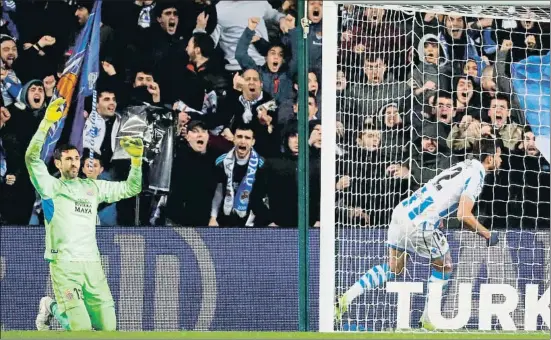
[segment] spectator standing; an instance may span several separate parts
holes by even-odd
[[[220,106],[220,112],[216,112],[222,127],[222,136],[231,142],[234,136],[231,132],[237,126],[248,124],[254,132],[256,141],[255,148],[260,154],[266,157],[270,157],[279,153],[279,139],[277,130],[277,105],[270,95],[262,90],[262,80],[259,73],[254,69],[249,69],[244,72],[242,78],[237,82],[242,94],[237,91],[233,91],[226,99],[225,103]]]
[[[257,218],[262,221],[262,225],[289,227],[298,227],[298,156],[299,152],[298,143],[298,133],[297,124],[293,123],[288,125],[285,130],[282,143],[283,149],[283,153],[278,157],[270,158],[266,160],[266,164],[263,173],[262,184],[265,188],[266,201],[268,206],[267,215],[262,215],[262,212],[254,211]],[[310,159],[309,174],[309,185],[310,189],[309,206],[309,226],[313,226],[319,224],[320,214],[320,185],[321,183],[319,158],[314,157]]]
[[[209,226],[253,226],[255,217],[254,211],[258,213],[265,209],[262,200],[262,190],[259,196],[256,192],[256,180],[263,169],[265,161],[254,149],[255,139],[254,130],[248,125],[237,125],[233,133],[234,139],[234,148],[216,159],[216,178],[217,185],[212,204]],[[259,214],[266,217],[265,213]]]
[[[265,21],[271,21],[278,22],[282,31],[287,33],[289,26],[284,14],[280,13],[276,10],[266,1],[237,1],[221,1],[217,3],[216,8],[218,19],[217,25],[212,35],[215,45],[219,44],[224,54],[227,63],[225,67],[227,71],[233,72],[242,70],[241,69],[235,57],[236,50],[239,38],[241,37],[250,17],[257,17],[262,19],[258,24],[256,31],[262,40],[269,41],[268,34]],[[266,59],[252,46],[250,45],[248,53],[258,66],[264,65]],[[207,22],[197,24],[194,32],[205,32]]]
[[[217,156],[208,146],[209,136],[206,124],[199,120],[193,120],[186,125],[185,140],[177,142],[173,167],[170,193],[167,200],[166,213],[168,224],[188,226],[207,226],[211,215],[211,205],[217,183],[216,178],[218,168],[215,163]]]
[[[172,86],[176,93],[175,97],[185,105],[193,110],[184,110],[196,118],[210,119],[212,115],[208,117],[201,117],[203,114],[216,113],[218,102],[222,101],[227,94],[229,84],[226,79],[222,65],[215,59],[211,59],[214,52],[214,44],[211,37],[205,33],[195,33],[190,39],[186,48],[186,52],[189,57],[189,63],[183,71],[183,73]]]
[[[291,57],[288,65],[287,65],[284,52],[284,46],[277,43],[270,43],[265,59],[265,65],[258,67],[255,61],[248,55],[248,48],[251,42],[256,38],[255,31],[260,21],[260,18],[249,18],[248,28],[247,26],[238,42],[235,56],[237,61],[242,69],[256,69],[261,75],[263,82],[263,91],[270,94],[279,103],[291,98],[293,78],[296,72],[297,67],[295,54]]]
[[[35,200],[35,190],[31,183],[28,173],[25,171],[24,158],[25,150],[44,115],[46,108],[47,95],[50,95],[56,80],[52,77],[45,78],[48,90],[47,91],[42,81],[38,80],[31,81],[24,85],[21,92],[21,98],[24,109],[19,109],[14,103],[8,108],[11,113],[11,120],[2,131],[4,134],[4,146],[7,152],[10,168],[22,169],[17,171],[12,171],[16,176],[16,181],[10,194],[9,204],[13,204],[14,208],[10,209],[10,216],[9,220],[11,224],[23,225],[28,223],[31,213],[31,208]]]

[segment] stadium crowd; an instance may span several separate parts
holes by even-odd
[[[131,128],[132,118],[144,117],[151,151],[144,162],[145,190],[138,198],[99,207],[99,225],[273,226],[296,226],[298,217],[297,40],[297,17],[295,0],[245,1],[218,1],[202,0],[168,1],[103,1],[100,41],[101,72],[97,85],[97,123],[90,123],[91,97],[87,99],[85,112],[71,112],[66,127],[77,114],[88,118],[81,134],[85,135],[98,128],[94,144],[84,143],[82,177],[118,180],[126,178],[129,160],[118,156],[115,140]],[[497,137],[503,145],[505,169],[494,176],[490,176],[481,197],[480,215],[492,219],[492,227],[519,226],[524,228],[549,227],[549,164],[540,154],[511,84],[510,65],[531,55],[549,53],[549,25],[529,21],[468,18],[421,13],[414,14],[349,5],[340,7],[337,89],[338,108],[335,117],[322,117],[337,120],[337,176],[338,220],[348,224],[370,226],[388,223],[392,209],[400,199],[452,164],[464,158],[476,140],[488,134]],[[38,1],[18,2],[2,0],[0,51],[2,62],[2,105],[0,115],[0,223],[11,225],[41,224],[42,211],[24,165],[24,154],[74,48],[75,39],[92,12],[93,1]],[[322,75],[322,1],[308,0],[309,35],[308,114],[310,129],[310,226],[319,226]],[[70,129],[64,128],[60,142],[68,141]]]

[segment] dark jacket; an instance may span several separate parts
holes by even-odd
[[[16,176],[16,182],[12,186],[0,185],[0,190],[3,191],[0,195],[4,197],[0,203],[4,208],[3,217],[7,223],[14,225],[21,225],[28,224],[31,214],[32,207],[35,200],[35,191],[31,183],[30,178],[25,166],[24,157],[26,149],[33,135],[36,131],[44,115],[45,107],[34,111],[28,107],[24,110],[20,110],[13,105],[7,107],[11,114],[11,118],[0,131],[0,136],[5,152],[7,167],[7,174],[11,174]],[[23,90],[26,92],[29,86],[25,86]],[[27,96],[24,96],[24,102],[27,106],[26,100]]]
[[[309,29],[308,40],[307,44],[309,53],[309,68],[316,70],[318,74],[321,73],[322,63],[322,25],[323,21],[318,22],[317,24],[311,23]],[[293,54],[299,53],[298,52],[297,42],[299,38],[298,36],[299,32],[296,28],[291,30],[290,30],[288,34],[283,36],[282,40],[285,45],[292,50]]]
[[[175,99],[175,94],[171,89],[172,85],[176,83],[181,84],[181,79],[177,79],[177,77],[187,65],[189,58],[185,50],[188,42],[179,34],[170,35],[164,31],[157,25],[145,30],[139,30],[143,36],[140,41],[136,43],[137,51],[141,57],[141,62],[152,67],[154,79],[159,85],[164,103],[174,103]]]
[[[198,111],[202,111],[205,95],[212,91],[216,93],[217,101],[222,101],[227,94],[229,85],[225,76],[223,66],[215,60],[211,59],[199,67],[197,67],[190,62],[185,69],[180,70],[181,76],[173,78],[174,82],[170,88],[165,90],[172,93],[168,96],[182,101],[188,106]],[[199,119],[202,117],[195,117]]]
[[[290,136],[296,133],[296,128],[288,128],[283,138],[283,145],[284,151],[280,157],[271,158],[267,160],[264,173],[263,184],[265,188],[269,215],[265,216],[258,216],[265,218],[261,221],[267,225],[274,223],[279,226],[286,227],[297,227],[299,214],[298,207],[298,156],[292,154],[289,149],[287,141]],[[320,166],[320,157],[310,157],[309,178],[309,225],[313,226],[316,222],[320,220],[320,187],[321,183]]]
[[[411,167],[412,185],[415,189],[422,186],[442,171],[450,167],[455,161],[451,155],[451,151],[446,143],[447,133],[443,123],[434,123],[425,121],[421,131],[414,130],[413,135],[413,143],[411,159]],[[422,148],[422,141],[423,137],[434,139],[437,141],[437,149],[435,153],[424,152]]]
[[[510,171],[501,171],[500,174],[509,177],[509,186],[502,187],[508,191],[507,200],[508,206],[506,211],[513,212],[508,214],[508,224],[510,227],[533,228],[544,228],[548,229],[550,225],[550,165],[541,155],[537,156],[528,156],[521,150],[516,152],[509,157]]]
[[[385,154],[381,148],[373,152],[358,146],[353,146],[347,149],[349,155],[337,162],[337,176],[349,176],[351,179],[349,187],[338,193],[340,209],[336,212],[348,217],[338,218],[354,225],[365,223],[372,226],[389,224],[393,209],[407,193],[408,179],[388,177],[386,170],[391,164],[402,163],[394,159],[386,159]],[[362,218],[350,219],[348,211],[352,208],[361,208],[368,216],[367,222]]]
[[[206,153],[202,154],[195,151],[186,143],[181,144],[175,152],[175,157],[173,167],[170,193],[168,197],[166,209],[166,216],[173,222],[179,225],[188,226],[207,226],[210,218],[211,204],[216,187],[215,174],[216,169],[215,164],[216,155],[207,149]]]

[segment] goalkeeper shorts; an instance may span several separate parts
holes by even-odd
[[[387,241],[387,245],[392,248],[409,253],[415,253],[423,258],[434,259],[442,258],[449,250],[449,245],[446,237],[440,229],[424,230],[420,227],[414,224],[403,210],[398,207],[393,213],[388,232]]]
[[[53,289],[58,306],[61,313],[84,304],[89,311],[97,308],[114,306],[113,298],[102,267],[101,262],[65,261],[55,261],[50,263],[50,271]]]

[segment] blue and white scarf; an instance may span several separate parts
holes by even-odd
[[[138,26],[142,27],[143,28],[149,28],[151,23],[151,13],[152,11],[155,6],[155,2],[148,6],[143,6],[140,12],[138,20]]]
[[[249,201],[260,160],[260,159],[254,148],[251,152],[248,164],[247,172],[240,184],[237,190],[237,194],[234,193],[233,182],[233,172],[236,160],[235,151],[235,147],[228,153],[223,161],[224,168],[227,179],[226,188],[226,196],[225,196],[223,209],[226,216],[229,216],[233,210],[239,217],[244,218],[247,214]]]
[[[106,124],[105,120],[98,114],[95,121],[94,125],[90,116],[86,121],[83,132],[83,148],[87,148],[91,150],[96,154],[101,155],[101,147],[105,137],[106,129]]]
[[[11,104],[14,102],[21,102],[21,92],[23,86],[21,82],[13,70],[9,69],[7,75],[2,82],[3,86],[2,87],[2,95],[4,102],[6,106]],[[21,107],[17,106],[22,110],[26,108],[24,105]]]
[[[6,159],[5,152],[2,142],[2,138],[0,136],[0,183],[2,182],[7,172],[7,163]]]
[[[243,95],[239,96],[239,100],[242,105],[243,105],[244,109],[244,111],[242,117],[244,123],[247,124],[251,122],[253,118],[252,106],[253,106],[263,99],[263,92],[261,92],[259,97],[255,100],[249,101],[243,97]]]

